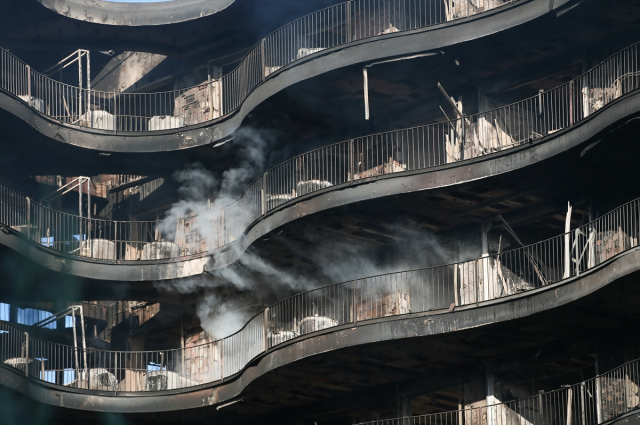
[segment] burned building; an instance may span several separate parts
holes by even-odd
[[[640,270],[640,186],[637,171],[640,100],[640,48],[634,30],[640,23],[640,4],[634,1],[580,0],[177,0],[141,4],[88,0],[8,0],[0,4],[0,368],[0,422],[61,424],[214,422],[224,424],[595,425],[638,421],[640,346],[636,291]]]

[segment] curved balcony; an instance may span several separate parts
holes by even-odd
[[[235,70],[219,79],[192,88],[160,93],[132,93],[102,92],[63,84],[34,71],[27,65],[6,51],[0,51],[0,107],[24,120],[49,139],[85,148],[113,152],[154,152],[184,149],[223,141],[237,129],[246,115],[265,99],[298,82],[335,69],[371,60],[426,51],[474,39],[516,26],[546,14],[565,5],[570,0],[556,0],[550,4],[548,0],[480,0],[481,4],[441,2],[435,3],[429,0],[386,0],[378,2],[350,0],[296,20],[273,32],[252,48]],[[384,42],[384,49],[380,49],[376,41]]]
[[[205,211],[169,224],[170,231],[160,232],[156,222],[121,222],[82,217],[51,210],[4,186],[0,192],[0,221],[8,230],[0,235],[0,241],[50,269],[86,277],[99,277],[110,280],[136,281],[173,279],[202,273],[230,265],[256,240],[273,230],[296,219],[338,206],[370,199],[462,183],[519,169],[554,156],[589,140],[617,123],[640,111],[638,60],[639,45],[636,44],[616,54],[585,74],[567,83],[528,99],[490,111],[463,117],[457,120],[351,139],[298,156],[271,169],[255,180],[238,200],[223,208]]]
[[[197,19],[214,14],[226,8],[237,0],[176,0],[146,3],[125,4],[102,0],[93,0],[89,2],[77,0],[64,0],[63,2],[54,0],[36,0],[43,6],[61,15],[77,20],[100,23],[105,25],[124,26],[136,26],[165,25]]]
[[[57,404],[60,391],[66,392],[64,406],[81,409],[123,412],[136,412],[185,409],[220,404],[239,396],[250,383],[271,371],[317,354],[365,344],[396,340],[400,341],[422,336],[444,334],[517,319],[563,306],[585,297],[614,282],[639,271],[640,199],[636,199],[600,217],[565,234],[524,247],[463,262],[362,278],[317,289],[297,295],[272,305],[250,319],[240,331],[223,339],[190,348],[141,352],[111,351],[75,348],[28,337],[28,333],[0,321],[0,371],[9,368],[31,378],[29,386],[15,385],[18,389],[47,403]],[[64,381],[64,371],[75,371],[75,381]],[[6,385],[14,386],[11,379],[4,379]],[[149,371],[149,364],[155,365],[157,370]],[[177,393],[185,393],[184,397],[174,398]]]
[[[560,389],[544,392],[537,395],[481,407],[472,407],[465,409],[439,413],[365,422],[359,422],[359,425],[461,425],[465,423],[475,423],[480,418],[486,418],[487,423],[528,423],[532,424],[557,423],[569,424],[576,423],[598,425],[620,418],[640,407],[640,397],[637,391],[637,384],[640,380],[638,369],[640,361],[636,359],[595,377],[572,385],[567,385]]]

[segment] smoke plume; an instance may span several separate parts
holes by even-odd
[[[196,312],[205,330],[212,336],[223,337],[240,329],[255,312],[243,309],[233,297],[220,295],[220,288],[234,288],[229,293],[251,293],[255,299],[273,301],[301,292],[339,282],[414,268],[417,263],[421,266],[447,263],[450,259],[436,238],[417,228],[408,230],[419,236],[412,238],[412,242],[379,249],[366,249],[356,243],[327,236],[326,229],[305,228],[301,235],[305,242],[298,246],[291,240],[286,241],[291,251],[295,252],[309,264],[314,264],[317,271],[300,275],[288,268],[284,269],[277,267],[251,249],[235,253],[238,259],[234,265],[213,271],[214,276],[185,279],[168,284],[158,283],[159,287],[186,293],[202,293]],[[166,214],[160,228],[164,237],[173,238],[182,217],[193,217],[190,230],[205,241],[207,250],[215,257],[220,247],[239,250],[239,245],[231,243],[230,233],[235,239],[259,216],[244,203],[237,201],[251,182],[268,167],[282,159],[282,152],[273,153],[273,135],[245,128],[234,141],[239,161],[238,165],[225,171],[218,178],[200,164],[193,164],[173,175],[179,186],[180,200]],[[402,228],[407,229],[407,223],[402,223]]]

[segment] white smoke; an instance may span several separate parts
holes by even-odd
[[[225,170],[218,179],[200,163],[192,164],[174,174],[173,178],[179,185],[178,194],[180,199],[166,213],[159,227],[163,239],[174,240],[179,228],[185,229],[185,217],[189,218],[191,238],[195,235],[205,242],[208,251],[215,256],[218,248],[229,242],[228,234],[245,229],[255,218],[245,204],[237,201],[249,184],[272,163],[282,158],[270,150],[274,138],[271,134],[251,129],[241,129],[233,142],[236,149],[235,156],[240,159],[237,166]],[[178,291],[182,293],[204,292],[196,308],[196,312],[206,332],[215,337],[226,336],[240,329],[251,316],[251,312],[238,310],[237,300],[216,294],[215,290],[227,285],[242,291],[258,292],[254,278],[258,274],[273,282],[273,288],[284,288],[298,291],[310,289],[308,279],[301,279],[277,268],[262,258],[250,252],[238,253],[240,267],[226,267],[214,272],[214,278],[196,277],[169,283],[159,282],[155,285],[161,289]],[[196,242],[194,255],[203,245]],[[232,245],[230,249],[239,249]]]
[[[298,247],[295,242],[288,240],[290,250],[317,267],[317,273],[308,273],[303,276],[277,267],[250,249],[245,252],[235,252],[238,259],[234,265],[222,268],[213,272],[213,277],[201,277],[181,280],[168,284],[158,283],[157,287],[188,293],[199,292],[203,294],[196,308],[196,312],[205,330],[212,336],[223,337],[239,330],[254,313],[239,307],[237,300],[229,296],[222,297],[217,290],[223,287],[235,288],[230,293],[251,293],[262,300],[283,297],[334,283],[414,268],[417,262],[421,266],[447,263],[449,255],[441,249],[438,240],[423,229],[410,229],[415,234],[425,235],[395,247],[386,246],[380,249],[365,248],[352,242],[329,237],[322,231],[307,230],[301,234],[306,242]],[[194,164],[174,174],[174,179],[179,185],[180,200],[168,211],[160,227],[163,236],[174,238],[180,220],[186,216],[197,216],[191,223],[191,233],[195,229],[206,242],[207,250],[215,257],[218,253],[217,249],[229,242],[228,234],[234,225],[242,232],[255,218],[245,204],[236,201],[253,179],[279,158],[269,151],[273,138],[269,135],[250,129],[241,131],[234,143],[238,143],[236,156],[241,159],[237,166],[224,171],[218,179],[200,164]],[[235,243],[226,249],[241,249]],[[310,253],[309,246],[314,246]]]
[[[196,311],[198,318],[200,319],[202,328],[214,339],[220,339],[233,334],[242,328],[251,316],[248,312],[244,311],[238,301],[234,300],[226,300],[218,295],[213,293],[207,293],[197,306]]]

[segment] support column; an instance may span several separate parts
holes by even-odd
[[[490,227],[490,223],[484,222],[481,225],[481,235],[482,263],[481,261],[482,269],[482,285],[483,293],[482,291],[483,301],[489,300],[494,295],[490,293],[489,276],[488,270],[489,268],[489,258],[488,235],[488,231]]]

